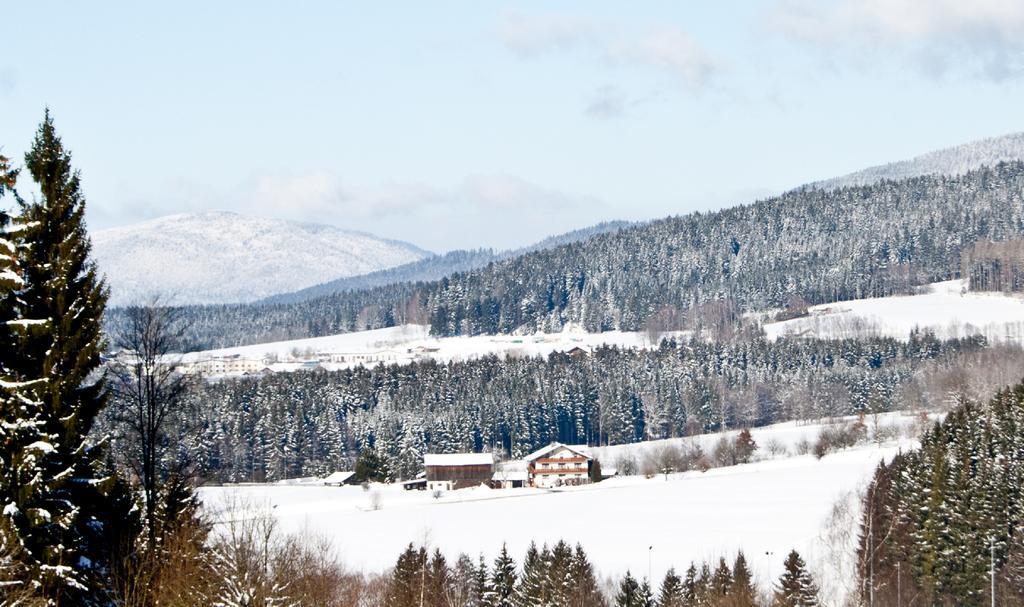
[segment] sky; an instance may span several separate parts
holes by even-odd
[[[88,3],[36,1],[7,4],[0,46],[0,149],[20,161],[47,106],[82,175],[92,230],[124,225],[175,213],[221,210],[327,224],[407,241],[433,251],[481,247],[512,248],[609,219],[643,220],[751,202],[804,183],[980,138],[1024,130],[1024,3],[1013,0],[765,0],[742,2],[468,2],[262,2]]]

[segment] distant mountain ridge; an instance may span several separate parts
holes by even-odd
[[[411,244],[326,225],[252,217],[225,211],[167,216],[137,224],[96,231],[92,236],[94,257],[111,288],[111,304],[117,306],[146,300],[156,295],[176,304],[211,304],[252,302],[276,293],[292,291],[341,277],[360,275],[422,259],[431,254]]]
[[[391,268],[357,276],[342,278],[289,293],[284,293],[270,296],[259,303],[282,304],[299,302],[344,292],[366,289],[400,283],[411,283],[437,280],[449,275],[481,268],[490,263],[512,258],[524,254],[581,241],[596,235],[614,232],[629,226],[631,222],[621,221],[610,221],[547,238],[532,245],[518,249],[496,252],[492,249],[458,250],[429,257]]]
[[[1024,160],[1024,131],[1001,136],[986,138],[951,147],[929,152],[910,159],[888,163],[871,167],[842,176],[810,183],[796,189],[819,189],[830,190],[848,186],[863,186],[886,180],[894,181],[926,175],[945,175],[952,176],[961,175],[984,166],[993,166],[1001,162]]]

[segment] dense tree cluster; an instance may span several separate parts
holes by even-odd
[[[339,333],[427,319],[435,335],[506,333],[521,329],[557,330],[572,322],[596,332],[612,329],[638,330],[668,307],[680,321],[704,303],[724,302],[740,311],[782,307],[795,296],[816,303],[907,292],[914,285],[959,277],[961,253],[979,240],[1002,241],[1024,236],[1024,163],[1007,163],[954,177],[932,176],[833,190],[799,190],[759,202],[710,213],[698,213],[659,220],[505,260],[429,282],[402,283],[326,296],[294,303],[191,307],[184,312],[194,323],[194,339],[198,345],[216,347]]]
[[[964,370],[1000,368],[988,362],[994,351],[980,339],[940,341],[924,333],[905,342],[889,339],[818,341],[756,339],[744,342],[664,341],[658,350],[603,348],[582,359],[556,353],[547,358],[485,358],[445,364],[429,361],[400,366],[361,367],[337,372],[298,372],[202,384],[185,396],[187,410],[194,411],[201,429],[194,438],[170,439],[212,481],[270,480],[326,473],[338,469],[352,469],[357,452],[373,451],[373,461],[362,465],[375,478],[409,478],[421,470],[423,452],[499,451],[516,458],[550,442],[610,444],[689,435],[726,427],[754,426],[787,420],[942,405],[950,395],[972,390],[974,384],[963,377]],[[1020,350],[1007,350],[1007,362],[1021,363]]]
[[[999,242],[980,241],[963,252],[962,273],[967,280],[969,289],[976,291],[999,291],[1010,293],[1024,291],[1024,240],[1018,239]]]
[[[292,303],[344,292],[362,290],[393,284],[435,281],[452,274],[472,271],[492,263],[525,254],[583,240],[598,234],[617,231],[629,225],[622,221],[605,222],[559,235],[552,236],[527,247],[499,252],[492,249],[458,250],[363,275],[339,279],[297,291],[272,296],[264,299],[261,303]]]
[[[880,465],[865,495],[859,554],[864,603],[917,605],[953,604],[971,606],[991,603],[991,569],[995,568],[996,603],[1000,605],[1024,605],[1024,383],[1000,392],[988,404],[963,403],[924,436],[920,449],[900,456],[887,465]]]
[[[595,607],[735,607],[817,607],[818,589],[799,554],[792,550],[786,558],[783,574],[767,594],[756,587],[744,554],[740,551],[731,565],[722,557],[714,567],[707,563],[691,565],[682,578],[671,568],[657,589],[652,589],[649,580],[636,578],[629,570],[611,587],[602,587],[582,546],[572,547],[563,540],[550,547],[530,545],[520,568],[504,546],[490,567],[482,557],[476,561],[463,554],[451,565],[438,548],[432,553],[410,544],[387,576],[385,603],[390,607]]]

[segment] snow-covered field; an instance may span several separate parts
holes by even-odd
[[[328,370],[336,370],[360,365],[403,364],[417,360],[460,361],[489,355],[538,356],[580,348],[590,351],[604,344],[630,348],[650,348],[656,344],[647,333],[616,331],[589,333],[577,327],[568,327],[560,332],[523,335],[486,335],[467,337],[431,337],[427,325],[402,325],[389,328],[188,353],[181,358],[185,365],[232,357],[249,360],[252,364],[221,372],[202,371],[207,375],[238,375],[256,370],[293,371],[315,365]],[[836,338],[879,335],[905,339],[914,328],[929,329],[944,338],[983,334],[994,342],[1024,343],[1024,298],[996,293],[965,292],[962,281],[948,281],[929,285],[925,294],[848,301],[812,306],[807,317],[764,324],[764,330],[771,339],[786,336]],[[670,332],[658,337],[684,337],[687,332]],[[752,315],[763,319],[773,315],[769,312]]]
[[[437,499],[425,491],[405,491],[395,486],[375,485],[370,488],[276,484],[201,488],[201,497],[211,509],[232,500],[270,508],[286,531],[327,535],[348,565],[372,572],[388,569],[408,542],[429,543],[453,557],[461,552],[493,558],[504,542],[519,560],[532,540],[551,543],[561,539],[582,543],[602,575],[621,575],[627,569],[646,577],[650,555],[652,573],[657,582],[670,565],[684,571],[691,561],[731,557],[743,549],[759,582],[765,587],[780,574],[785,553],[794,546],[805,556],[829,595],[841,596],[852,562],[848,551],[837,559],[834,541],[826,541],[826,524],[838,502],[852,507],[841,527],[841,536],[855,530],[856,501],[854,492],[865,484],[879,461],[914,445],[913,440],[893,438],[882,444],[871,443],[816,459],[811,455],[794,455],[797,442],[815,439],[822,425],[783,424],[753,431],[755,440],[762,446],[775,439],[786,446],[791,454],[745,465],[647,478],[640,476],[614,478],[596,485],[550,490],[531,489],[493,490],[482,487],[451,492]],[[615,457],[628,450],[636,455],[663,446],[654,443],[598,449],[600,458]],[[889,413],[878,422],[882,427],[911,426],[913,417]],[[712,434],[699,440],[712,445],[719,437]],[[853,535],[847,535],[839,544],[847,545]],[[380,510],[370,508],[379,499]]]
[[[209,358],[235,356],[255,359],[272,356],[283,362],[293,358],[315,357],[316,353],[369,354],[375,357],[369,364],[377,362],[393,363],[408,362],[415,359],[430,358],[444,362],[470,359],[488,355],[545,356],[553,352],[565,352],[577,347],[589,350],[604,344],[639,348],[652,347],[647,333],[612,331],[601,333],[591,333],[571,328],[558,333],[542,333],[527,335],[486,335],[467,337],[431,337],[427,325],[402,325],[395,327],[311,338],[259,344],[184,354],[182,362],[187,363]],[[323,368],[344,368],[354,363],[322,363]],[[281,370],[290,370],[286,365]]]
[[[1024,298],[996,293],[967,292],[961,280],[929,284],[928,292],[920,295],[865,299],[839,302],[810,307],[810,316],[785,321],[765,324],[764,329],[769,336],[844,337],[875,335],[906,338],[915,327],[932,329],[938,337],[959,337],[981,333],[993,341],[1024,343]]]

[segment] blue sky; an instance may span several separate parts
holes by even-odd
[[[7,155],[20,159],[47,104],[84,177],[91,227],[103,228],[180,212],[223,210],[325,223],[405,240],[435,251],[481,246],[512,247],[607,219],[646,219],[748,202],[802,183],[986,136],[1024,130],[1024,4],[1010,0],[766,0],[755,2],[410,2],[406,3],[266,2],[88,3],[43,1],[6,5],[0,51],[0,144]]]

